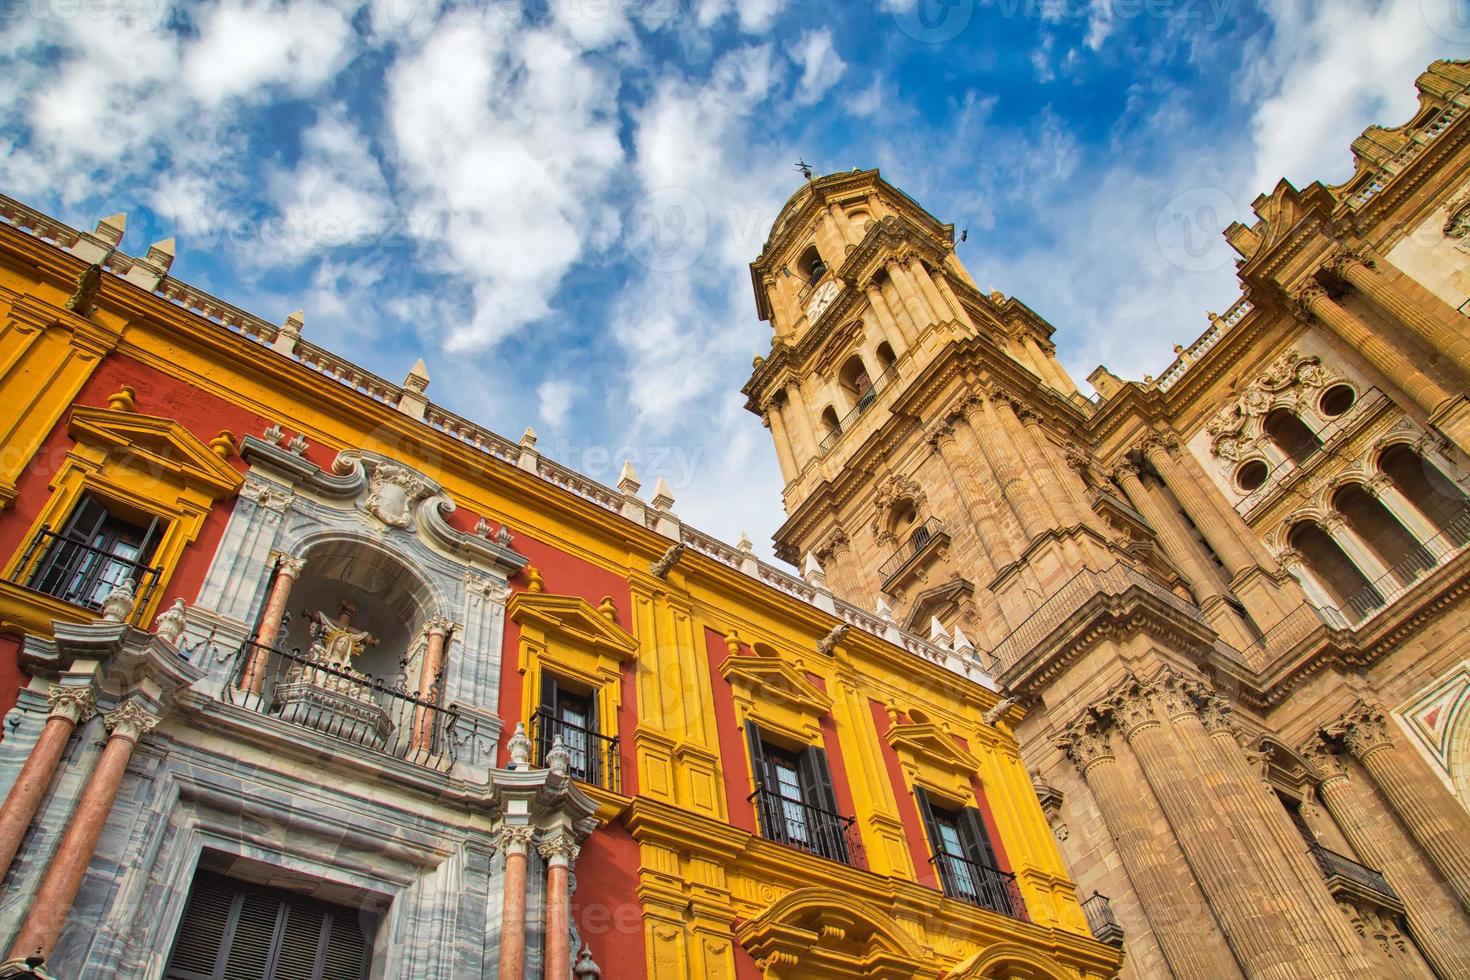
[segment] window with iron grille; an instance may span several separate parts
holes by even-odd
[[[852,817],[839,814],[825,752],[820,747],[810,746],[794,751],[767,741],[753,722],[746,722],[747,737],[756,784],[751,800],[756,801],[762,837],[803,849],[829,859],[851,864],[855,863],[856,840]]]
[[[35,545],[44,550],[26,582],[27,587],[72,604],[100,610],[103,598],[124,580],[131,581],[139,595],[154,584],[156,570],[147,566],[163,530],[163,522],[155,517],[140,523],[122,515],[91,494],[82,497],[59,533],[42,532]]]
[[[932,859],[946,895],[1017,918],[1026,917],[1013,874],[1001,870],[981,814],[974,806],[951,809],[934,804],[923,787],[915,787],[914,791],[931,849]]]
[[[363,980],[368,976],[375,917],[367,911],[336,905],[293,893],[242,882],[202,870],[195,878],[163,980]]]
[[[573,779],[615,791],[620,791],[619,739],[601,732],[600,690],[570,683],[545,670],[541,674],[541,698],[532,720],[536,765],[544,765],[558,735],[569,756],[569,773]]]

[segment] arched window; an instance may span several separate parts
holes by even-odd
[[[1421,512],[1457,547],[1470,541],[1470,521],[1466,517],[1470,504],[1462,490],[1433,464],[1408,445],[1398,444],[1385,449],[1379,460],[1379,469],[1408,501]]]
[[[839,384],[849,398],[852,404],[860,409],[866,407],[871,401],[874,394],[872,390],[872,381],[866,366],[859,355],[853,353],[843,365],[838,375]]]
[[[1289,546],[1300,553],[1307,568],[1327,592],[1333,604],[1345,613],[1359,616],[1383,603],[1370,582],[1326,531],[1313,521],[1303,521],[1294,526],[1288,536]]]
[[[893,368],[897,359],[892,348],[888,342],[885,341],[880,343],[876,349],[876,354],[882,369],[885,373]]]
[[[835,408],[829,405],[823,412],[821,418],[823,428],[826,436],[830,438],[835,436],[840,433],[841,429],[840,423]]]
[[[827,266],[814,244],[804,251],[797,262],[796,270],[798,275],[809,284],[815,284],[826,274]]]
[[[1321,447],[1321,439],[1306,426],[1296,414],[1289,409],[1278,408],[1267,415],[1264,424],[1264,429],[1267,436],[1287,457],[1300,466]]]
[[[1432,557],[1417,540],[1378,499],[1371,495],[1360,484],[1350,484],[1339,489],[1332,497],[1332,504],[1344,517],[1352,529],[1368,546],[1385,566],[1393,570],[1402,584],[1409,583],[1435,564]]]

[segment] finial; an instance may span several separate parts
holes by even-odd
[[[573,971],[576,980],[600,980],[601,974],[600,968],[593,959],[590,947],[584,943],[579,953]]]
[[[743,554],[753,554],[753,544],[746,531],[742,529],[736,544],[737,549]]]
[[[228,430],[221,430],[208,444],[210,450],[221,459],[226,459],[235,454],[237,448],[232,435]]]
[[[472,532],[475,536],[488,539],[490,535],[491,528],[491,524],[484,516],[480,516],[475,524]]]
[[[618,484],[618,490],[625,495],[636,495],[642,488],[631,460],[625,460],[622,467]]]
[[[553,773],[563,776],[569,775],[571,760],[571,753],[565,748],[561,733],[555,733],[553,737],[551,748],[547,751],[545,759],[546,767]]]
[[[517,769],[527,767],[529,763],[531,748],[531,742],[525,731],[525,726],[523,722],[517,722],[513,734],[507,742],[507,747],[511,769]]]
[[[611,596],[604,596],[598,606],[596,610],[610,622],[617,623],[617,609]]]
[[[659,477],[656,483],[651,503],[656,510],[663,511],[670,511],[675,501],[670,489],[663,477]]]
[[[187,612],[184,600],[180,598],[176,598],[173,605],[158,615],[154,622],[153,632],[159,638],[172,645],[177,646],[186,626],[186,616]]]
[[[99,220],[94,233],[97,237],[106,241],[115,248],[120,245],[126,229],[126,212],[119,212]]]
[[[527,591],[533,593],[540,593],[544,592],[544,580],[540,571],[533,565],[528,564],[525,567],[527,578]]]
[[[535,430],[528,425],[520,439],[519,444],[522,448],[528,449],[532,449],[536,446],[538,437]]]
[[[107,397],[107,408],[114,411],[131,412],[136,411],[135,394],[135,389],[127,385],[122,385],[119,390]]]
[[[930,632],[928,637],[930,643],[946,648],[950,648],[952,644],[952,640],[950,635],[936,617],[931,616]]]
[[[123,622],[132,611],[135,601],[134,585],[131,579],[124,578],[114,586],[103,599],[101,605],[101,621],[116,623]]]
[[[875,609],[876,615],[885,623],[892,624],[895,622],[892,608],[890,603],[884,595],[880,594],[876,598]]]
[[[958,623],[953,631],[952,646],[953,651],[957,654],[975,654],[977,648],[962,630]]]
[[[290,336],[299,337],[304,326],[304,310],[298,309],[289,315],[284,322],[281,328],[282,332]]]
[[[812,552],[808,551],[804,558],[801,573],[802,578],[807,582],[815,587],[825,589],[826,585],[825,570]]]
[[[414,364],[404,382],[403,387],[415,393],[421,394],[425,392],[430,382],[430,377],[423,359],[419,357]]]
[[[733,629],[725,635],[724,639],[730,656],[740,656],[742,643],[736,631]]]

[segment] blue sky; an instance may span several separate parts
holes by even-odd
[[[177,236],[176,275],[275,322],[302,307],[308,337],[395,381],[422,355],[435,400],[512,438],[532,424],[546,453],[611,484],[630,455],[649,489],[664,475],[684,519],[732,541],[745,528],[761,548],[782,517],[774,450],[737,392],[770,332],[755,316],[747,271],[777,210],[798,185],[798,157],[826,172],[874,166],[942,219],[970,231],[960,255],[981,285],[1016,295],[1054,323],[1062,361],[1080,381],[1100,361],[1127,378],[1158,370],[1236,296],[1231,254],[1216,234],[1278,179],[1342,181],[1352,170],[1348,144],[1368,123],[1401,124],[1416,106],[1412,80],[1434,57],[1470,57],[1470,4],[1463,0],[897,0],[803,4],[788,0],[534,0],[530,3],[345,0],[178,2],[171,0],[5,0],[0,19],[0,189],[82,228],[117,210],[129,213],[128,252]]]

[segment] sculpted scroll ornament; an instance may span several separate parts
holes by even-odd
[[[1094,763],[1114,757],[1108,728],[1097,720],[1090,719],[1076,722],[1065,731],[1057,744],[1085,776]]]
[[[62,717],[77,725],[83,724],[96,714],[95,697],[91,687],[67,687],[54,684],[48,691],[48,700],[50,704],[49,717]]]
[[[500,829],[495,837],[496,843],[501,850],[507,853],[527,853],[534,842],[535,834],[535,828],[527,826],[507,826]]]
[[[1271,364],[1261,375],[1241,392],[1234,402],[1220,410],[1205,427],[1211,438],[1211,451],[1216,457],[1233,462],[1249,456],[1263,437],[1265,417],[1275,408],[1286,406],[1294,409],[1309,400],[1313,393],[1329,385],[1336,377],[1321,365],[1320,357],[1304,355],[1294,349],[1288,351]]]
[[[1392,742],[1384,714],[1373,706],[1360,701],[1351,712],[1345,716],[1338,731],[1344,743],[1356,758],[1362,759],[1376,750],[1391,747]]]
[[[1159,721],[1154,711],[1154,696],[1152,691],[1141,686],[1135,686],[1120,694],[1111,702],[1116,719],[1126,738],[1130,739],[1139,731],[1147,727],[1157,726]]]

